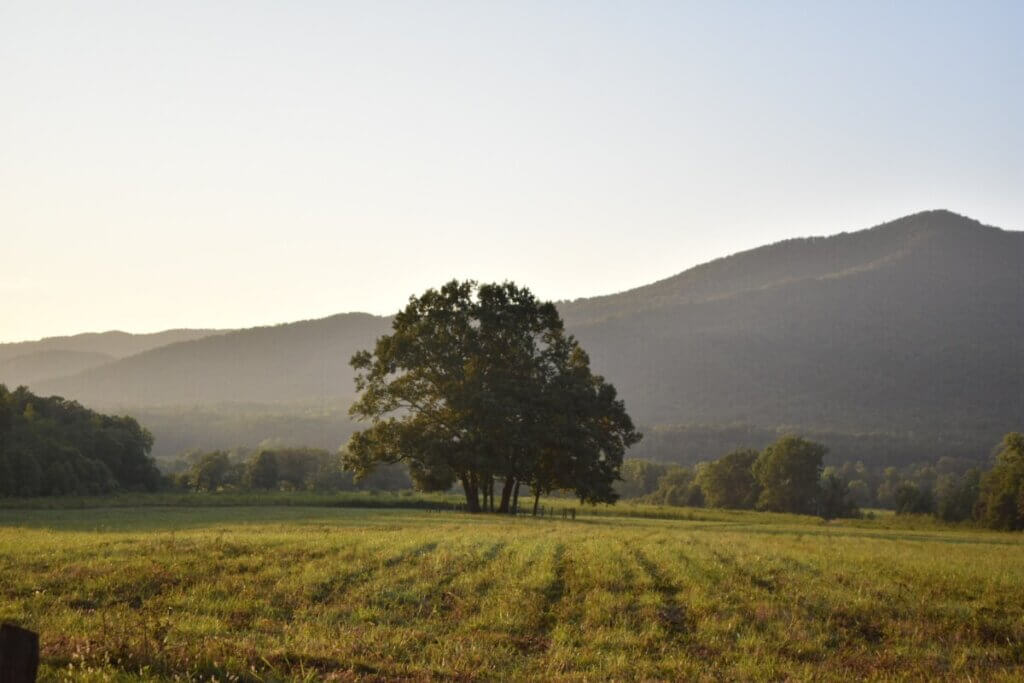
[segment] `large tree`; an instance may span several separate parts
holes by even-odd
[[[706,504],[710,507],[741,509],[753,509],[761,492],[761,486],[753,472],[754,463],[758,460],[759,454],[755,449],[740,449],[730,453],[715,461],[703,465],[698,471],[697,481],[701,488]]]
[[[625,450],[640,439],[613,386],[591,372],[587,355],[572,336],[568,335],[554,305],[511,283],[487,284],[454,281],[413,298],[395,318],[392,333],[378,339],[373,350],[357,352],[352,359],[360,396],[349,411],[355,418],[371,421],[370,427],[354,434],[346,449],[345,464],[362,476],[379,463],[406,462],[417,488],[441,491],[460,481],[470,510],[495,509],[495,486],[501,482],[499,511],[508,511],[524,482],[536,495],[553,490],[571,490],[585,502],[613,502],[617,497],[611,485],[618,477]]]
[[[998,529],[1017,530],[1024,529],[1024,433],[1011,432],[1004,437],[993,469],[984,475],[981,482],[981,490],[976,513],[978,518],[989,527]]]
[[[826,446],[795,436],[785,436],[766,448],[754,463],[753,471],[762,489],[758,501],[757,508],[770,511],[812,514],[817,512],[821,491],[819,486],[823,465],[823,459],[827,451]]]

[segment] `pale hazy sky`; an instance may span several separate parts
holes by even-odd
[[[264,2],[0,1],[0,342],[107,329],[150,331],[174,327],[233,327],[289,321],[355,310],[391,314],[411,295],[452,278],[513,279],[551,300],[608,293],[652,282],[709,259],[783,238],[858,229],[927,208],[947,208],[1005,228],[1024,229],[1024,2],[925,1],[577,2]]]

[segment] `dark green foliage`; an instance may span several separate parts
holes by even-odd
[[[753,472],[762,489],[757,502],[758,509],[779,512],[813,514],[817,513],[823,459],[827,449],[823,445],[794,436],[786,436],[765,449],[754,464]]]
[[[246,479],[250,487],[255,489],[272,490],[277,488],[279,479],[279,469],[277,457],[272,451],[261,451],[248,463],[246,471]]]
[[[987,526],[997,529],[1017,530],[1024,529],[1024,434],[1016,432],[1008,433],[1004,438],[993,469],[984,475],[981,482],[977,514],[979,520]]]
[[[847,483],[847,490],[852,502],[859,507],[868,506],[872,500],[872,496],[870,488],[867,482],[862,479],[855,479]]]
[[[854,497],[851,493],[848,484],[834,473],[830,472],[821,477],[818,508],[818,514],[826,519],[857,517],[860,513]]]
[[[935,512],[935,499],[931,488],[921,487],[912,482],[904,482],[896,488],[894,496],[895,510],[898,514],[930,514]]]
[[[696,483],[694,471],[689,468],[676,466],[668,468],[664,475],[659,478],[657,489],[643,499],[646,502],[661,505],[699,507],[704,505],[704,496],[700,486]]]
[[[698,465],[696,475],[688,468],[670,467],[660,480],[658,489],[641,500],[658,504],[745,509],[757,508],[778,512],[817,514],[827,519],[860,516],[857,502],[846,480],[831,467],[823,476],[821,463],[827,449],[822,445],[798,437],[786,436],[759,453],[752,449],[738,449],[714,461]],[[860,488],[866,490],[866,485],[860,481]]]
[[[240,484],[244,470],[241,466],[232,463],[227,453],[220,451],[215,451],[204,456],[195,466],[193,472],[193,479],[198,490],[209,491],[215,491],[227,487],[236,487]]]
[[[713,462],[704,464],[698,469],[697,481],[703,494],[705,504],[710,507],[738,509],[753,509],[761,492],[761,485],[753,473],[753,467],[759,456],[757,450],[741,449],[732,452]]]
[[[393,491],[408,490],[412,484],[403,465],[389,465],[378,467],[358,482],[354,481],[353,473],[344,469],[341,455],[321,449],[292,447],[288,448],[234,449],[230,451],[190,452],[167,464],[172,485],[184,490],[210,491],[229,490],[338,492],[345,491]]]
[[[352,357],[360,399],[351,407],[352,416],[373,422],[369,428],[355,433],[346,449],[346,464],[361,476],[380,463],[405,462],[418,489],[442,490],[460,481],[470,510],[494,509],[495,482],[502,482],[499,511],[509,510],[520,485],[528,485],[535,497],[554,490],[570,490],[585,502],[612,502],[618,497],[612,487],[619,474],[625,449],[640,439],[613,387],[590,371],[588,357],[572,337],[566,334],[555,306],[540,302],[528,290],[509,283],[498,285],[455,281],[411,299],[407,307],[395,317],[392,333],[378,339],[373,351],[361,351]]]
[[[152,447],[152,436],[132,418],[101,415],[60,397],[38,397],[22,386],[12,392],[0,384],[0,496],[22,496],[105,493],[117,490],[154,490],[161,484],[161,476],[149,454]]]
[[[859,465],[880,476],[885,467],[894,466],[901,470],[926,462],[935,466],[936,460],[969,460],[957,468],[960,474],[970,467],[984,464],[992,439],[963,432],[952,435],[933,432],[907,434],[853,433],[830,430],[801,429],[800,433],[806,438],[829,446],[824,465]],[[644,426],[644,440],[630,451],[633,457],[659,463],[692,466],[735,450],[750,447],[759,451],[793,431],[793,427],[755,427],[747,425],[673,425]]]
[[[972,519],[980,494],[981,473],[978,469],[973,468],[961,476],[946,474],[940,476],[937,483],[935,495],[935,513],[938,518],[948,522],[958,522]]]

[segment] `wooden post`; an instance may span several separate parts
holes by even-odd
[[[37,634],[10,624],[3,624],[0,628],[0,683],[35,683],[39,661],[39,639]]]

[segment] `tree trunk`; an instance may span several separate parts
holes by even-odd
[[[461,477],[467,504],[467,508],[469,512],[474,513],[479,512],[479,505],[476,488],[472,475]]]
[[[495,511],[494,502],[494,490],[495,486],[493,477],[488,477],[488,489],[489,507],[489,511],[493,513]]]
[[[474,512],[481,512],[486,499],[485,498],[485,493],[482,489],[479,477],[476,473],[471,473],[470,477],[472,481],[474,504],[475,507]]]
[[[518,501],[520,486],[521,482],[516,481],[514,489],[513,498],[512,508],[514,514],[518,514]]]
[[[539,505],[540,491],[536,489],[535,494],[535,499],[533,507],[533,516],[537,516]]]
[[[510,501],[513,489],[516,483],[514,478],[510,477],[506,477],[502,489],[500,505],[498,512],[506,514],[510,512]]]

